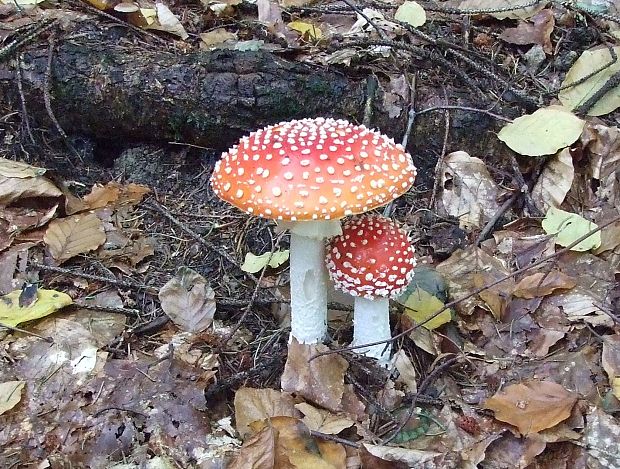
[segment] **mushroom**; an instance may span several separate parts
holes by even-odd
[[[317,343],[323,340],[327,331],[327,280],[324,239],[341,233],[339,218],[359,214],[388,203],[407,191],[413,184],[416,172],[410,155],[392,140],[376,131],[341,120],[317,118],[290,121],[270,126],[252,133],[226,152],[216,164],[211,180],[212,189],[222,199],[251,214],[277,220],[291,231],[290,251],[291,335],[301,343]]]
[[[393,221],[378,215],[367,214],[349,220],[344,224],[341,235],[331,239],[328,245],[326,260],[329,274],[337,288],[355,297],[354,304],[354,334],[352,346],[356,346],[390,339],[391,333],[389,318],[389,300],[402,294],[413,277],[415,264],[414,249],[405,232]],[[378,359],[383,366],[389,361],[391,350],[389,342],[360,349],[364,355]]]

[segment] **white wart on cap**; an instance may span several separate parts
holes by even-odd
[[[348,220],[343,227],[343,235],[330,239],[326,260],[328,271],[337,288],[353,296],[359,296],[371,299],[378,297],[395,297],[403,293],[413,276],[416,263],[414,249],[405,232],[393,221],[377,215],[364,215]]]
[[[411,157],[401,146],[379,132],[341,120],[317,118],[291,121],[267,127],[242,138],[240,143],[226,152],[216,164],[211,182],[214,192],[222,199],[251,214],[273,219],[295,221],[339,219],[349,215],[359,214],[387,204],[407,191],[413,184],[416,173]]]

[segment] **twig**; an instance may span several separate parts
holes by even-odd
[[[522,192],[515,191],[502,205],[496,212],[493,217],[489,220],[480,233],[476,240],[474,244],[478,245],[485,240],[492,231],[499,220],[514,204],[518,199]]]
[[[620,84],[620,71],[615,73],[607,80],[603,86],[599,89],[588,99],[581,105],[574,110],[578,114],[586,114],[593,107],[609,92],[615,88]]]
[[[126,281],[95,275],[77,272],[64,268],[52,266],[49,266],[35,262],[30,265],[41,270],[81,278],[88,280],[96,281],[117,286],[123,288],[143,290],[149,293],[157,295],[158,291],[156,288],[132,281]]]
[[[28,335],[36,337],[45,341],[49,343],[54,343],[54,341],[52,337],[45,337],[35,333],[19,328],[13,326],[9,326],[2,323],[0,323],[0,328],[3,328],[11,331],[12,332],[19,332]]]
[[[382,441],[383,446],[395,438],[402,430],[404,428],[415,412],[417,400],[417,395],[423,392],[439,374],[451,366],[458,361],[459,357],[453,357],[448,359],[438,366],[430,373],[425,378],[419,386],[418,391],[413,397],[408,414],[401,422],[397,428],[392,434],[392,435]]]
[[[22,55],[18,53],[16,63],[16,69],[15,71],[17,79],[17,85],[18,91],[20,98],[20,102],[22,114],[22,122],[29,138],[31,143],[34,145],[35,141],[30,127],[29,118],[26,106],[26,102],[23,90],[22,73]]]
[[[373,106],[375,99],[378,82],[374,74],[371,74],[368,79],[366,85],[366,98],[365,102],[363,119],[362,124],[370,129],[372,120],[373,112]]]
[[[476,289],[468,294],[462,297],[447,303],[423,321],[403,331],[391,338],[380,341],[341,348],[318,353],[310,357],[309,361],[313,360],[321,356],[349,351],[394,341],[408,334],[427,323],[443,312],[472,297],[507,280],[512,278],[536,267],[569,252],[572,248],[599,231],[619,221],[620,221],[620,216],[617,216],[585,234],[567,246],[535,262],[502,277],[494,282]]]
[[[433,189],[432,190],[431,195],[428,206],[429,210],[432,210],[436,200],[439,190],[441,182],[441,173],[443,169],[445,159],[450,127],[450,117],[449,110],[444,110],[444,135],[441,153],[437,161],[435,169]],[[448,96],[445,96],[446,101]]]
[[[258,279],[252,274],[241,270],[239,263],[231,256],[226,252],[217,246],[201,237],[171,214],[166,208],[153,199],[149,199],[144,205],[159,213],[195,240],[211,251],[215,252],[234,266],[241,272],[257,284],[259,283]]]
[[[362,446],[359,444],[333,435],[320,432],[314,430],[310,430],[310,435],[314,437],[329,441],[330,441],[354,448],[358,449]]]
[[[140,316],[141,311],[139,310],[120,307],[116,307],[100,305],[89,302],[82,299],[78,299],[73,302],[77,306],[84,309],[100,311],[117,314],[121,314],[130,317],[136,317]]]
[[[58,121],[52,108],[50,91],[51,87],[52,66],[55,44],[55,33],[51,32],[48,39],[49,44],[48,57],[46,68],[44,75],[44,80],[43,95],[44,105],[49,117],[57,131],[63,140],[68,149],[79,159],[81,163],[84,163],[82,156],[80,154],[71,144],[66,133]]]
[[[383,30],[382,30],[361,10],[349,0],[341,0],[361,17],[366,20],[369,25],[376,30],[380,38],[384,40],[389,40],[388,36],[387,36]]]
[[[436,106],[424,109],[417,112],[417,115],[421,115],[430,112],[434,112],[447,109],[450,110],[459,110],[475,112],[482,113],[501,121],[508,122],[512,122],[513,120],[509,118],[490,112],[489,110],[470,107],[464,106],[449,105],[445,106]]]

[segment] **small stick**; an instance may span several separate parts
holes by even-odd
[[[27,335],[33,336],[43,340],[49,343],[54,343],[54,341],[52,337],[45,337],[29,331],[19,328],[11,326],[6,325],[2,323],[0,323],[0,327],[11,331],[12,332],[18,332],[23,333]]]
[[[135,282],[131,281],[126,281],[95,275],[78,272],[59,267],[49,266],[35,262],[34,261],[31,265],[41,270],[52,272],[85,279],[88,280],[96,281],[117,286],[123,288],[143,290],[147,291],[149,293],[157,295],[158,291],[156,288]]]
[[[178,227],[195,240],[210,250],[217,253],[223,258],[236,267],[245,275],[258,285],[259,281],[253,274],[241,270],[239,263],[231,256],[226,252],[200,236],[176,218],[163,206],[153,199],[150,199],[145,205],[162,215],[175,225]]]
[[[444,135],[441,153],[437,161],[435,169],[433,190],[432,191],[428,207],[431,211],[435,203],[436,199],[439,192],[441,181],[441,174],[444,164],[446,153],[447,144],[449,135],[450,125],[450,115],[449,110],[445,110],[444,113]],[[447,96],[445,96],[446,102],[447,100]]]

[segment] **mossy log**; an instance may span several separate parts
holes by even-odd
[[[244,52],[227,50],[181,54],[147,49],[134,43],[120,47],[118,35],[103,29],[92,30],[59,40],[53,54],[49,90],[53,111],[62,128],[69,134],[79,133],[101,139],[123,139],[131,141],[176,141],[222,148],[249,131],[275,122],[305,117],[330,116],[362,122],[366,99],[366,79],[354,79],[334,71],[286,59],[265,51]],[[23,54],[22,77],[28,114],[38,122],[51,127],[43,102],[44,85],[49,55],[48,41],[43,41],[39,47],[33,46]],[[400,133],[404,128],[404,116],[390,118],[380,105],[382,91],[379,87],[374,100],[373,125]],[[14,70],[9,70],[0,77],[3,99],[9,99],[12,109],[20,109]]]

